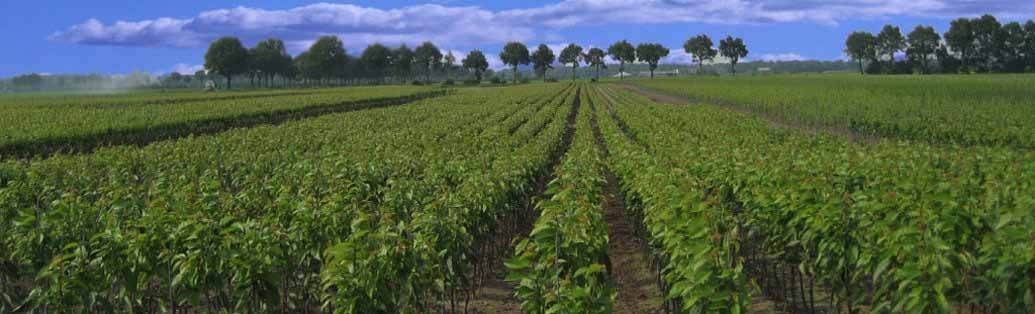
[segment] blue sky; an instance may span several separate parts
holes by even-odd
[[[0,37],[12,45],[0,50],[0,78],[25,73],[108,73],[189,71],[199,68],[208,42],[223,35],[241,36],[247,46],[269,36],[285,39],[292,54],[298,53],[319,35],[334,34],[342,38],[351,54],[374,42],[396,45],[431,40],[443,48],[461,53],[478,48],[494,56],[506,41],[519,40],[531,45],[546,43],[556,48],[571,41],[584,46],[605,46],[623,38],[635,42],[661,42],[673,50],[668,62],[687,62],[687,56],[680,52],[683,40],[703,32],[715,38],[731,35],[744,38],[751,52],[749,59],[841,59],[844,36],[855,29],[877,32],[884,23],[900,25],[905,33],[918,24],[932,25],[944,33],[951,18],[992,13],[1007,21],[1035,19],[1035,0],[701,0],[584,0],[466,1],[462,0],[313,2],[309,1],[192,1],[188,5],[181,1],[62,1],[53,0],[9,1],[0,2]]]

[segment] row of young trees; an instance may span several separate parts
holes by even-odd
[[[609,56],[619,64],[619,76],[624,79],[624,69],[626,64],[639,61],[648,64],[652,79],[661,59],[669,55],[669,49],[658,43],[642,43],[634,47],[628,40],[622,40],[610,45],[606,51],[595,47],[584,51],[582,47],[573,43],[562,49],[559,58],[556,58],[552,50],[545,44],[540,44],[535,51],[530,54],[528,49],[524,44],[517,42],[511,42],[506,44],[503,51],[500,55],[501,60],[512,68],[516,80],[518,66],[532,64],[537,74],[545,79],[547,71],[553,68],[552,64],[556,61],[564,65],[570,65],[572,70],[572,79],[576,79],[576,70],[582,62],[596,69],[596,79],[599,79],[600,68],[606,68],[605,60]],[[741,59],[747,56],[748,51],[742,39],[729,36],[725,39],[721,40],[719,50],[715,49],[711,38],[706,35],[702,34],[689,39],[683,46],[687,53],[693,55],[699,66],[699,71],[703,72],[704,62],[713,60],[718,53],[730,61],[731,71],[735,74],[735,65]]]
[[[425,42],[413,50],[405,45],[392,49],[380,44],[373,44],[364,49],[358,58],[347,53],[341,40],[335,36],[320,37],[307,51],[293,57],[288,53],[283,42],[277,38],[260,41],[254,48],[246,48],[238,38],[224,37],[212,43],[205,56],[205,68],[212,74],[223,76],[229,89],[233,77],[243,75],[268,86],[278,77],[288,81],[301,81],[307,84],[323,85],[333,83],[342,84],[364,80],[382,83],[391,77],[403,82],[421,73],[425,82],[430,82],[436,72],[445,74],[446,80],[450,80],[452,72],[458,68],[465,69],[472,73],[477,81],[482,81],[482,75],[489,67],[487,57],[479,50],[472,50],[459,64],[451,51],[445,54],[431,42]],[[555,62],[571,67],[573,80],[580,63],[595,67],[597,80],[608,56],[618,62],[624,79],[625,64],[639,62],[648,63],[652,78],[661,59],[669,55],[669,49],[658,43],[643,43],[635,46],[626,40],[620,40],[605,50],[596,47],[586,50],[573,43],[563,48],[558,57],[546,44],[540,44],[533,53],[522,42],[508,42],[499,56],[503,63],[511,67],[517,83],[518,66],[532,64],[536,73],[544,79]],[[687,41],[684,47],[687,53],[692,54],[703,69],[703,63],[712,60],[719,53],[731,61],[731,70],[748,52],[741,38],[728,37],[720,42],[719,50],[715,49],[708,35],[699,35]]]
[[[325,36],[320,38],[306,51],[294,57],[287,53],[284,43],[278,39],[269,39],[259,42],[254,48],[246,49],[239,39],[232,37],[224,37],[212,43],[205,56],[205,67],[210,73],[223,76],[229,88],[234,76],[245,75],[266,85],[272,84],[275,77],[280,77],[288,81],[299,81],[312,85],[343,84],[360,80],[372,80],[383,83],[388,77],[403,80],[411,78],[418,74],[424,74],[425,81],[430,81],[434,71],[444,68],[448,77],[450,70],[454,67],[456,60],[451,51],[445,55],[431,42],[425,42],[415,49],[411,49],[405,45],[392,49],[380,44],[375,44],[368,46],[358,58],[348,55],[341,40],[335,36]],[[484,68],[489,67],[486,62]]]
[[[922,73],[1022,72],[1035,70],[1035,21],[1030,20],[1022,25],[1019,21],[1002,24],[993,16],[987,14],[978,18],[960,18],[951,22],[949,30],[941,35],[931,26],[918,25],[907,35],[903,36],[899,26],[887,25],[876,35],[863,31],[852,32],[846,40],[845,53],[858,62],[860,72],[892,74]],[[902,53],[906,56],[903,61],[895,58]],[[868,66],[864,70],[864,62],[869,62]]]

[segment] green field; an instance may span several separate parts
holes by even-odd
[[[482,313],[629,313],[652,312],[692,313],[795,312],[838,313],[1029,313],[1035,311],[1035,95],[1035,77],[1022,75],[871,77],[832,75],[642,79],[599,83],[569,82],[458,89],[396,86],[217,93],[154,93],[98,96],[40,95],[0,98],[0,234],[0,312],[273,313],[461,313],[468,309]]]
[[[1004,146],[1032,149],[1035,143],[1035,76],[1027,75],[920,76],[799,75],[789,76],[720,77],[641,80],[634,84],[657,90],[688,97],[699,101],[726,104],[803,125],[841,128],[862,134],[915,140],[933,143],[953,143],[963,145],[981,145]]]

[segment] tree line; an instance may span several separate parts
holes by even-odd
[[[877,35],[864,31],[853,32],[846,38],[845,53],[857,62],[861,73],[879,74],[938,73],[1015,73],[1035,71],[1035,21],[1029,20],[1023,26],[1020,22],[1000,23],[995,16],[987,14],[977,18],[961,18],[951,21],[949,30],[940,35],[932,26],[918,25],[905,36],[897,25],[885,25]],[[895,58],[904,54],[905,59]]]
[[[394,49],[377,43],[369,45],[357,56],[349,55],[338,37],[332,35],[319,38],[305,51],[293,57],[287,51],[283,41],[273,38],[258,42],[254,48],[246,48],[237,37],[224,37],[212,42],[205,55],[205,67],[210,75],[219,75],[225,80],[227,88],[231,87],[233,77],[245,76],[251,80],[253,86],[273,86],[278,78],[283,85],[300,84],[310,86],[398,83],[410,81],[421,84],[431,83],[434,76],[443,77],[447,83],[452,83],[454,74],[473,76],[473,82],[481,82],[490,65],[483,51],[475,49],[458,61],[451,51],[444,53],[433,42],[425,42],[413,49],[404,44]],[[574,43],[567,45],[556,56],[549,46],[540,43],[533,52],[521,42],[507,42],[499,56],[501,61],[512,69],[514,83],[518,82],[518,67],[531,64],[535,73],[545,80],[547,72],[552,69],[555,62],[571,68],[573,81],[578,67],[583,64],[595,68],[597,80],[608,56],[618,63],[623,77],[626,64],[641,62],[648,65],[652,78],[661,60],[669,55],[669,49],[658,43],[642,43],[635,46],[625,39],[611,45],[606,51],[600,48],[585,49]],[[742,39],[730,37],[722,40],[717,51],[708,35],[702,34],[688,40],[684,46],[686,52],[693,55],[703,69],[703,63],[714,59],[719,53],[731,61],[731,68],[734,72],[737,61],[746,56],[748,52]]]

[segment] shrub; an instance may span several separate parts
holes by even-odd
[[[465,86],[466,85],[480,85],[481,83],[481,81],[479,80],[473,79],[471,80],[466,80],[463,82]]]
[[[450,79],[449,79],[442,82],[442,86],[451,86],[455,85],[455,84],[454,80]]]
[[[503,84],[505,83],[501,78],[497,77],[493,77],[490,81],[491,84]]]

